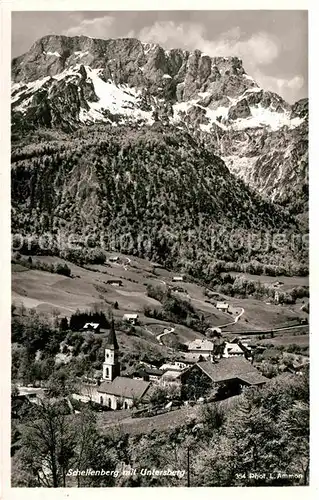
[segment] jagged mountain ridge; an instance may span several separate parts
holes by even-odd
[[[71,37],[49,35],[36,42],[27,53],[12,61],[12,116],[13,130],[35,129],[39,127],[60,128],[69,131],[87,123],[105,122],[114,125],[133,123],[141,126],[160,120],[163,124],[185,127],[222,157],[229,169],[262,194],[276,201],[284,201],[291,191],[307,184],[307,156],[308,126],[306,104],[302,103],[291,106],[275,93],[263,90],[245,71],[241,60],[236,57],[211,57],[197,50],[193,52],[177,49],[165,50],[157,44],[147,44],[135,39],[121,39],[101,40],[85,37]]]
[[[291,106],[276,94],[264,91],[244,70],[241,60],[236,57],[211,57],[198,50],[193,52],[177,49],[165,50],[157,44],[147,44],[135,39],[98,40],[85,37],[67,37],[50,35],[36,42],[27,53],[13,60],[12,65],[13,93],[13,110],[23,112],[40,104],[51,110],[51,118],[53,126],[60,122],[54,116],[59,111],[58,100],[66,105],[74,104],[71,110],[63,110],[72,127],[73,122],[112,121],[112,116],[103,109],[122,115],[153,122],[155,110],[161,117],[177,123],[185,120],[185,115],[202,129],[207,131],[214,122],[224,129],[229,125],[239,129],[263,120],[262,115],[267,108],[275,128],[284,123],[295,126],[301,121],[299,117],[291,117]]]

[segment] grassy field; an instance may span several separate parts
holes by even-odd
[[[114,433],[133,434],[133,435],[144,434],[148,434],[155,430],[159,432],[173,429],[179,427],[189,419],[196,419],[200,407],[193,406],[195,407],[185,407],[177,410],[152,417],[138,418],[132,418],[129,411],[126,415],[122,414],[118,420],[117,415],[120,412],[108,412],[98,414],[97,428],[104,434]],[[113,418],[109,414],[113,413],[115,414]]]
[[[260,339],[259,343],[267,345],[268,344],[272,344],[276,346],[282,346],[287,347],[288,345],[295,344],[302,347],[309,347],[309,334],[305,334],[307,335],[287,335],[277,336],[273,338],[261,340]]]
[[[16,272],[14,273],[28,271],[28,268],[19,264],[15,263],[13,263],[12,266],[12,272]]]
[[[98,428],[102,433],[107,434],[115,433],[136,435],[143,434],[143,435],[151,433],[153,431],[161,432],[175,429],[191,421],[199,421],[201,417],[202,407],[201,403],[192,407],[186,406],[173,411],[152,417],[138,418],[132,418],[129,411],[106,412],[98,414],[97,424]],[[240,396],[234,396],[218,403],[225,411],[229,410],[240,401]]]
[[[263,301],[251,298],[243,299],[232,298],[231,301],[234,306],[243,307],[245,311],[244,315],[239,319],[238,323],[227,328],[228,331],[232,331],[259,330],[284,327],[289,326],[298,322],[298,318],[303,317],[308,317],[308,315],[294,307],[272,304],[268,304]]]
[[[49,313],[57,313],[64,316],[70,316],[78,309],[83,311],[97,309],[107,312],[111,308],[116,319],[121,319],[126,312],[137,312],[144,327],[143,333],[146,341],[156,342],[156,336],[163,332],[164,328],[174,327],[179,341],[186,343],[203,336],[189,328],[176,324],[145,317],[143,308],[160,308],[161,304],[156,300],[147,296],[147,285],[160,286],[164,288],[177,285],[171,280],[176,273],[160,268],[156,268],[149,262],[143,259],[116,254],[120,258],[115,262],[108,261],[103,265],[92,265],[83,267],[67,262],[71,270],[72,278],[35,269],[27,270],[22,264],[12,264],[12,301],[17,304],[22,303],[28,308],[34,308],[38,311]],[[223,296],[230,306],[231,314],[218,311],[205,295],[205,288],[190,282],[183,282],[176,284],[183,288],[185,292],[176,294],[185,300],[189,300],[197,311],[207,319],[211,326],[218,326],[231,323],[243,307],[244,313],[237,323],[222,329],[235,334],[245,331],[260,330],[289,326],[297,323],[300,318],[309,316],[300,310],[301,304],[286,306],[271,304],[253,298],[241,299]],[[33,262],[41,261],[50,264],[65,263],[61,258],[49,256],[32,256]],[[279,278],[286,284],[300,285],[307,283],[307,278]],[[123,280],[119,288],[106,283],[114,278]],[[277,278],[264,276],[258,277],[269,281],[277,281]],[[117,308],[113,307],[117,302]]]
[[[63,315],[69,316],[77,310],[85,310],[95,308],[106,310],[117,302],[119,309],[113,311],[115,316],[121,318],[125,312],[138,312],[142,322],[152,323],[152,321],[144,316],[144,307],[160,308],[161,304],[156,300],[147,296],[146,286],[150,283],[154,286],[160,286],[164,287],[168,286],[156,276],[150,273],[152,268],[149,262],[134,258],[130,258],[130,263],[122,258],[123,264],[115,262],[99,265],[80,267],[67,261],[72,273],[72,277],[67,277],[39,270],[26,270],[23,274],[14,264],[12,268],[12,300],[16,303],[23,303],[27,308],[31,307],[43,312],[51,312],[56,311]],[[185,283],[192,295],[180,297],[191,301],[194,307],[207,317],[213,326],[229,321],[229,316],[216,310],[213,305],[205,302],[204,289],[196,285]],[[64,263],[65,261],[56,257],[46,256],[32,256],[34,262],[40,261],[49,264]],[[122,287],[116,287],[106,283],[113,278],[122,280]],[[186,327],[181,330],[182,336],[193,340],[192,336]],[[167,271],[165,277],[169,285],[173,274]],[[162,322],[163,328],[167,327],[167,323]]]
[[[85,269],[68,262],[68,266],[71,268],[72,278],[37,270],[29,270],[23,273],[12,270],[12,300],[17,303],[21,302],[27,307],[33,307],[39,310],[50,312],[57,309],[61,314],[69,316],[78,309],[83,310],[90,309],[96,306],[104,310],[118,302],[118,309],[115,314],[122,317],[125,312],[142,312],[146,305],[152,307],[160,306],[160,303],[146,295],[146,288],[143,284],[144,278],[143,273],[136,273],[130,270],[126,271],[119,264],[113,263],[109,266],[95,266],[94,270]],[[45,256],[33,257],[34,262],[38,260],[49,263],[65,262],[58,258]],[[123,287],[115,287],[106,283],[113,278],[122,279]]]

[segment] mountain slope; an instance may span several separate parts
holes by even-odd
[[[185,128],[223,158],[228,168],[264,196],[283,203],[293,208],[292,192],[297,194],[299,211],[304,211],[307,204],[307,175],[308,121],[307,99],[291,106],[275,93],[263,90],[245,71],[241,60],[236,57],[211,57],[197,50],[193,52],[177,49],[165,50],[157,44],[147,44],[135,39],[120,39],[100,40],[82,36],[72,37],[49,35],[37,41],[28,52],[12,61],[12,120],[13,140],[28,132],[42,127],[72,131],[86,124],[102,122],[115,126],[129,124],[143,126],[159,120],[164,124]]]
[[[96,239],[113,239],[115,247],[172,265],[207,268],[212,257],[226,260],[245,261],[255,258],[274,263],[295,259],[287,246],[280,250],[250,249],[241,250],[228,240],[237,230],[246,241],[256,231],[299,231],[297,219],[305,223],[308,199],[308,118],[307,99],[291,106],[276,94],[262,89],[245,71],[238,57],[211,57],[197,50],[190,52],[178,49],[165,50],[157,44],[146,44],[134,39],[99,40],[86,37],[67,37],[50,35],[36,42],[27,53],[12,61],[12,228],[24,234],[49,232],[55,236],[62,231]],[[307,255],[296,251],[298,262],[304,263]]]
[[[75,234],[77,240],[89,239],[92,245],[101,244],[107,248],[112,247],[164,263],[169,266],[184,265],[188,262],[195,269],[201,261],[208,265],[212,258],[247,261],[254,256],[276,263],[276,259],[286,258],[287,249],[277,255],[270,248],[268,257],[264,248],[251,249],[246,242],[249,235],[290,230],[296,226],[288,214],[271,203],[264,200],[229,172],[222,160],[197,144],[189,134],[159,125],[134,130],[123,127],[115,129],[110,126],[88,128],[65,136],[64,140],[41,143],[37,142],[14,152],[12,156],[12,230],[24,235],[33,234],[40,236],[47,231],[57,239],[59,234]],[[242,250],[238,246],[236,238],[242,238]],[[57,246],[61,249],[61,243],[55,242]]]
[[[240,131],[232,130],[215,130],[215,134],[206,135],[204,139],[225,162],[230,171],[237,175],[253,188],[257,189],[260,194],[264,195],[274,201],[284,203],[292,189],[296,188],[303,192],[303,209],[307,210],[306,198],[308,190],[308,120],[304,119],[299,126],[292,129],[285,126],[273,131],[269,131],[261,127],[249,128]]]
[[[217,123],[222,129],[241,129],[260,124],[268,125],[275,129],[283,125],[295,127],[303,120],[298,116],[291,116],[291,106],[276,94],[263,91],[252,78],[245,73],[241,60],[236,57],[211,57],[197,50],[193,52],[177,49],[165,50],[157,44],[146,44],[134,39],[97,40],[86,37],[70,37],[49,35],[36,42],[27,53],[13,60],[12,65],[13,95],[13,111],[21,115],[27,113],[28,120],[37,122],[38,114],[35,108],[41,106],[47,126],[73,127],[79,123],[99,120],[109,122],[116,121],[112,115],[116,114],[117,120],[130,118],[150,123],[154,122],[154,112],[173,123],[183,122],[186,116],[203,130],[209,130],[212,124]],[[71,109],[64,109],[65,115],[61,116],[61,105],[70,107],[72,103]]]

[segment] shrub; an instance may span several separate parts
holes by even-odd
[[[71,269],[69,267],[66,263],[56,263],[54,267],[54,272],[65,276],[70,277],[71,273]]]

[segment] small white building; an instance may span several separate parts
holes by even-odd
[[[111,280],[107,280],[106,284],[114,286],[122,286],[122,280],[118,279],[109,279]]]
[[[172,279],[173,282],[183,282],[184,278],[183,276],[174,276]]]
[[[223,357],[228,358],[228,357],[239,356],[244,356],[244,352],[238,344],[226,342],[226,344],[224,350]]]
[[[228,312],[229,306],[229,304],[224,302],[217,302],[216,304],[216,308],[221,311],[226,312]]]
[[[128,313],[125,313],[123,317],[123,321],[126,321],[132,324],[132,325],[136,325],[139,317],[137,313],[132,314]]]
[[[184,370],[187,366],[185,363],[181,362],[177,361],[179,362],[166,363],[162,365],[159,369],[160,370],[163,372],[171,371],[180,372]]]
[[[239,342],[226,342],[225,349],[224,347],[223,357],[227,358],[232,357],[247,357],[247,358],[251,357],[251,349],[248,345],[247,343]]]
[[[100,330],[100,324],[98,323],[87,323],[83,326],[83,330],[86,331],[90,331],[99,332]]]

